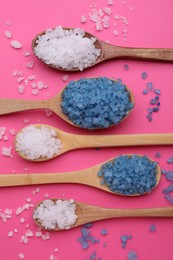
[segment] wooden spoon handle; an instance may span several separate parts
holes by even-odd
[[[85,223],[86,223],[86,215],[89,223],[93,221],[106,219],[113,218],[132,217],[173,217],[173,207],[152,208],[129,209],[114,209],[104,208],[88,205],[85,204],[83,207],[85,209],[85,213],[80,219],[80,224]]]
[[[74,135],[71,139],[73,143],[73,147],[76,148],[99,147],[111,147],[128,146],[149,145],[172,145],[173,143],[173,135],[172,133],[168,133],[164,134],[162,133],[160,134],[133,134],[113,135],[78,135]]]
[[[143,60],[156,60],[169,61],[173,61],[173,49],[165,48],[136,48],[124,47],[114,46],[110,45],[110,47],[105,48],[105,53],[108,59],[119,57],[120,58],[145,59]]]
[[[33,109],[43,108],[47,108],[48,102],[47,100],[42,101],[38,100],[30,100],[14,99],[10,99],[6,98],[8,99],[0,99],[0,115],[4,115],[9,113],[21,111]]]

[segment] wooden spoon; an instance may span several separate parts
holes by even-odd
[[[101,62],[111,59],[119,58],[132,59],[154,60],[157,61],[167,61],[172,62],[173,60],[173,49],[167,48],[137,48],[125,47],[115,46],[107,43],[97,38],[95,43],[94,43],[96,48],[101,50],[101,54],[100,55],[94,63],[90,66],[88,68],[93,66]],[[38,43],[37,42],[39,36],[43,35],[47,31],[43,31],[35,36],[32,42],[32,47],[33,51],[36,56],[35,49]],[[79,71],[79,69],[78,68],[74,68],[69,70],[58,67],[52,64],[47,64],[48,66],[64,71]],[[91,34],[87,32],[85,32],[85,37],[89,38],[96,37]],[[74,28],[72,28],[62,28],[65,30],[70,30]],[[38,57],[37,57],[44,63],[46,62]]]
[[[0,177],[0,187],[13,186],[33,185],[40,184],[64,183],[70,183],[81,184],[91,186],[105,191],[113,194],[125,196],[137,196],[145,194],[138,194],[126,195],[118,193],[119,192],[111,191],[109,188],[106,184],[100,184],[104,177],[100,177],[99,178],[98,173],[103,165],[103,164],[112,162],[114,160],[119,157],[118,156],[116,157],[108,160],[103,163],[93,166],[89,168],[78,171],[73,172],[55,173],[48,173],[40,174],[42,173],[20,174],[4,174],[6,175],[1,174]],[[155,187],[153,189],[159,184],[161,176],[161,170],[158,164],[157,163],[157,168],[156,183]],[[128,156],[133,156],[129,154]],[[152,162],[153,160],[149,158]],[[141,156],[143,155],[138,155]]]
[[[51,110],[61,118],[65,121],[74,126],[79,127],[81,127],[75,124],[70,120],[68,119],[67,115],[64,114],[61,107],[62,95],[63,92],[66,87],[65,86],[62,90],[53,97],[46,100],[32,100],[20,99],[8,98],[0,99],[0,115],[3,115],[15,112],[36,109],[49,109]],[[131,91],[126,87],[126,88],[129,93],[129,98],[134,108],[134,97]],[[132,107],[132,109],[128,111],[127,115],[121,120],[121,122],[126,118],[133,109]]]
[[[87,204],[86,203],[78,202],[75,201],[76,207],[75,215],[76,213],[77,217],[77,218],[76,222],[69,228],[73,228],[78,226],[96,221],[113,218],[117,218],[138,217],[173,217],[173,207],[150,208],[127,209],[119,209],[105,208]],[[38,219],[34,219],[34,222],[40,227],[44,229],[46,228],[40,223]],[[48,229],[46,230],[58,231],[62,230],[57,227],[53,229]],[[41,202],[34,208],[36,209],[43,202]],[[55,202],[58,199],[53,199],[51,200]]]
[[[35,126],[36,128],[40,128],[43,126],[48,128],[53,129],[57,132],[57,138],[61,140],[62,144],[62,149],[60,149],[60,153],[58,155],[56,154],[50,158],[45,157],[33,160],[34,161],[44,161],[55,158],[56,157],[62,154],[71,150],[85,148],[109,147],[129,146],[150,145],[172,145],[173,143],[173,135],[172,133],[160,134],[134,134],[112,135],[81,135],[73,134],[63,131],[51,126],[42,124],[36,124],[32,126]],[[21,157],[27,160],[30,160],[21,152],[17,150],[16,150]],[[21,131],[26,128],[27,127],[25,127],[18,132],[15,139],[16,140],[18,135],[19,135]],[[15,147],[16,145],[16,141],[15,142]]]

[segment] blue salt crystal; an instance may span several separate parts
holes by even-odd
[[[160,152],[158,152],[154,155],[158,158],[162,157],[161,156]]]
[[[147,87],[151,92],[153,89],[153,83],[151,82],[147,82],[146,87],[147,85]]]
[[[156,183],[157,168],[157,164],[145,156],[132,155],[132,156],[125,155],[117,157],[113,162],[104,164],[102,166],[97,175],[104,180],[104,185],[107,185],[111,191],[122,194],[128,195],[138,193],[142,194],[151,191],[155,187]]]
[[[156,105],[159,106],[160,106],[160,102],[157,102]]]
[[[153,97],[150,101],[150,105],[152,105],[156,104],[156,101]]]
[[[93,223],[87,223],[83,225],[83,227],[88,228],[92,227],[93,225]]]
[[[148,89],[144,89],[142,93],[144,95],[148,94]]]
[[[151,232],[155,232],[156,230],[156,226],[153,224],[150,225],[150,230]]]
[[[90,257],[89,260],[95,260],[97,255],[96,252],[93,252]]]
[[[138,257],[135,251],[130,251],[128,254],[128,260],[138,260]]]
[[[142,72],[141,77],[143,78],[141,79],[146,79],[147,77],[147,72]]]
[[[168,158],[167,161],[169,164],[173,163],[173,156],[172,156]]]
[[[130,69],[129,68],[128,64],[124,64],[124,66],[123,66],[126,71]]]
[[[159,111],[159,107],[154,107],[153,110],[153,112],[158,112]]]
[[[126,247],[127,241],[132,238],[131,234],[130,236],[126,235],[122,235],[120,238],[122,247],[124,250]]]
[[[170,184],[168,187],[163,189],[162,192],[162,193],[166,194],[170,194],[168,193],[173,192],[173,184]]]
[[[173,205],[173,199],[171,195],[170,194],[166,194],[168,195],[165,195],[165,199],[169,202],[169,204]]]
[[[158,95],[162,94],[161,93],[160,89],[154,89],[154,93]]]
[[[80,127],[90,129],[101,128],[105,128],[109,127],[113,125],[117,125],[129,112],[133,108],[133,104],[130,99],[130,95],[129,92],[123,84],[119,81],[116,82],[105,77],[98,77],[100,78],[85,79],[81,79],[77,81],[71,81],[64,90],[62,94],[62,98],[61,107],[64,114],[75,124]]]
[[[102,235],[107,235],[108,233],[109,232],[105,229],[102,229],[101,232]]]

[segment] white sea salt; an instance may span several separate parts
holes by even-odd
[[[13,233],[14,235],[13,231],[11,231],[8,233],[8,237],[11,237],[9,238],[13,237]]]
[[[34,63],[35,62],[31,61],[26,63],[26,67],[32,69],[34,65]]]
[[[37,41],[37,45],[34,50],[35,54],[47,64],[51,64],[52,66],[57,68],[59,67],[65,69],[70,69],[77,68],[82,71],[83,69],[88,67],[94,63],[97,58],[100,54],[101,50],[96,48],[94,44],[96,40],[94,37],[89,38],[85,37],[85,31],[79,28],[70,30],[64,30],[61,26],[57,26],[54,30],[50,29],[46,30],[46,34],[39,36]]]
[[[51,129],[45,126],[41,126],[40,128],[35,127],[34,125],[29,125],[31,126],[26,127],[17,135],[16,140],[16,149],[17,151],[22,153],[27,158],[32,160],[45,157],[47,158],[51,158],[55,155],[57,155],[60,153],[60,149],[62,149],[62,144],[60,139],[58,139],[57,133],[53,128]]]
[[[11,151],[12,153],[12,147],[11,146],[9,147],[2,147],[2,155],[9,157],[13,156],[12,155]]]
[[[22,44],[18,41],[17,40],[13,40],[13,42],[12,40],[10,44],[13,48],[17,49],[21,49],[22,48]]]
[[[20,259],[24,259],[25,258],[23,253],[19,253],[19,255],[18,255]]]
[[[86,16],[85,15],[81,15],[80,20],[81,23],[85,23],[87,20]]]
[[[10,31],[5,31],[4,34],[6,38],[11,39],[12,35]]]
[[[46,199],[48,200],[45,200],[38,206],[34,212],[33,217],[35,220],[36,218],[38,222],[40,222],[43,227],[47,229],[53,229],[57,227],[60,229],[68,229],[76,222],[77,216],[75,213],[76,207],[76,205],[73,200],[64,200],[58,199],[58,200],[54,202],[52,200]]]

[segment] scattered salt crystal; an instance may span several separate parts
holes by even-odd
[[[27,159],[33,159],[31,160],[37,159],[41,157],[42,158],[46,157],[47,158],[52,158],[55,154],[59,154],[60,150],[62,146],[61,140],[57,138],[57,132],[53,129],[43,126],[39,128],[33,125],[24,128],[18,135],[16,139],[16,150],[21,152],[22,154],[26,156]]]
[[[11,215],[12,214],[12,210],[7,208],[8,209],[5,209],[4,213],[8,215]]]
[[[81,23],[85,23],[86,21],[87,20],[85,15],[81,15],[80,20]]]
[[[42,237],[42,235],[43,235],[41,231],[37,231],[35,234],[36,237]]]
[[[14,231],[16,233],[19,231],[15,228]]]
[[[61,229],[69,229],[75,222],[77,218],[77,217],[76,213],[75,215],[76,205],[73,200],[60,200],[60,199],[54,202],[51,200],[47,199],[42,202],[35,210],[33,216],[33,218],[40,222],[42,226],[46,228],[53,229],[57,227]]]
[[[113,0],[108,0],[108,4],[107,2],[108,5],[113,5]]]
[[[20,223],[24,223],[25,222],[25,218],[21,218],[20,221]]]
[[[9,132],[11,135],[15,135],[16,133],[15,129],[13,128],[14,129],[10,129]]]
[[[60,249],[56,248],[55,247],[54,252],[58,252],[59,250]]]
[[[29,239],[25,236],[21,236],[20,242],[26,244],[28,244]]]
[[[23,253],[21,253],[18,255],[20,259],[24,259],[25,258]]]
[[[23,94],[25,89],[25,86],[24,85],[20,85],[19,84],[18,89],[19,94]]]
[[[29,80],[33,80],[37,77],[35,75],[31,75],[29,76],[28,77]]]
[[[41,90],[41,88],[42,90],[44,85],[42,81],[38,81],[37,86],[37,88]]]
[[[32,69],[34,65],[34,63],[35,62],[31,61],[27,63],[26,62],[26,67]]]
[[[27,230],[25,234],[26,237],[33,237],[34,236],[32,231],[31,230]]]
[[[8,233],[8,237],[12,237],[13,235],[13,231],[11,231]]]
[[[17,70],[16,70],[11,74],[15,77],[17,74]]]
[[[24,51],[23,54],[25,56],[30,56],[30,52],[28,51]]]
[[[37,89],[33,89],[31,93],[33,94],[31,95],[35,95],[39,94],[39,90]]]
[[[101,22],[99,21],[97,22],[96,22],[95,26],[96,24],[96,30],[98,31],[102,31],[103,28]]]
[[[111,8],[107,7],[103,7],[103,10],[107,15],[111,15],[112,11]]]
[[[14,40],[13,41],[12,40],[10,44],[13,48],[17,49],[21,49],[22,48],[22,44],[18,41]]]
[[[69,76],[68,75],[64,75],[62,78],[62,80],[66,82],[68,80]]]
[[[31,202],[31,198],[27,198],[26,200],[29,204]]]
[[[23,76],[23,72],[22,71],[18,71],[17,74],[17,76]]]
[[[29,119],[25,119],[22,121],[26,124],[27,124],[31,121]]]
[[[7,21],[6,24],[8,26],[12,25],[11,24],[11,23]]]
[[[38,87],[37,86],[37,85],[34,81],[32,84],[31,82],[31,87],[34,88]]]
[[[9,157],[13,154],[11,154],[12,149],[11,145],[10,147],[2,147],[2,155]]]
[[[6,130],[6,128],[4,127],[0,127],[0,136],[3,136],[5,134]]]
[[[115,36],[119,36],[117,35],[119,34],[117,30],[114,30],[113,32]]]
[[[18,80],[18,84],[19,83],[24,80],[24,77],[18,77],[17,82]]]
[[[48,194],[44,194],[44,197],[47,198],[50,196]]]
[[[57,260],[57,259],[54,255],[50,255],[49,260]]]
[[[11,32],[9,31],[5,31],[4,34],[6,38],[10,39],[12,36]]]
[[[35,191],[37,193],[39,193],[40,192],[40,188],[36,188]]]
[[[48,109],[45,109],[46,116],[48,117],[52,116],[53,113],[52,110]]]
[[[120,15],[116,15],[113,17],[117,20],[121,19],[120,18]]]
[[[8,140],[8,136],[6,135],[4,135],[3,140],[6,141]]]
[[[22,213],[23,209],[20,207],[19,206],[16,210],[16,215],[18,215]]]

